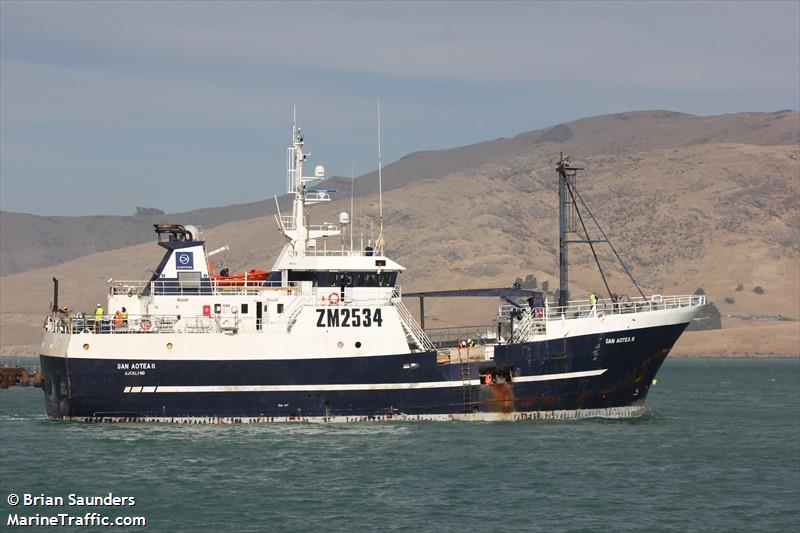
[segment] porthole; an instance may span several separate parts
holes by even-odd
[[[91,346],[87,343],[84,343],[82,347],[84,351],[88,351],[90,347]]]
[[[169,350],[171,350],[173,347],[173,343],[169,342],[166,344],[166,348]]]
[[[337,348],[341,349],[342,347],[343,349],[344,343],[341,341],[339,341],[337,344]]]
[[[355,343],[355,347],[357,348],[361,348],[362,344],[360,341],[358,341]]]

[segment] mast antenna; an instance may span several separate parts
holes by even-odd
[[[354,201],[354,179],[355,165],[354,158],[352,162],[351,173],[351,195],[350,210],[352,219],[350,226],[350,251],[353,252],[353,226],[355,222]]]
[[[376,244],[375,255],[383,255],[385,242],[383,234],[383,220],[382,197],[382,164],[381,141],[381,126],[380,103],[379,99],[377,103],[378,119],[378,127],[377,131],[378,137],[378,169],[379,191],[379,235]]]
[[[294,153],[290,150],[287,163],[289,170],[287,174],[287,192],[292,193],[295,191],[296,183],[294,172],[295,166]],[[297,135],[296,104],[293,104],[293,123],[291,135],[292,142],[294,145]]]

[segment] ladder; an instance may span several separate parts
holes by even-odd
[[[473,405],[472,395],[471,372],[469,363],[462,360],[460,364],[461,369],[461,373],[463,393],[463,408],[465,413],[471,413]]]
[[[394,305],[400,319],[401,324],[410,344],[416,345],[419,349],[427,351],[435,351],[436,349],[433,344],[405,306],[401,301],[394,301]]]
[[[545,334],[547,330],[547,322],[546,318],[542,318],[534,317],[530,310],[522,314],[522,319],[514,326],[512,342],[528,342],[536,335]]]
[[[292,329],[304,307],[304,298],[301,296],[297,296],[289,305],[285,312],[286,320],[286,328],[287,333]]]
[[[414,336],[410,330],[402,320],[400,322],[401,326],[406,338],[407,343],[408,343],[410,348],[415,349],[423,350],[423,349],[418,340]]]

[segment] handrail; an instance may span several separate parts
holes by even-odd
[[[188,333],[220,331],[230,326],[231,320],[238,324],[241,319],[237,316],[223,317],[214,316],[148,315],[130,315],[125,319],[112,315],[102,315],[99,320],[95,315],[78,313],[67,316],[57,313],[49,315],[45,321],[44,327],[46,331],[52,332],[77,334],[82,333],[107,334],[184,332]]]
[[[308,225],[307,224],[306,229],[310,231],[338,231],[339,227],[335,224],[331,223],[322,223],[324,224]]]
[[[306,298],[299,296],[292,301],[284,312],[286,317],[287,331],[290,331],[296,322],[298,316],[306,305]]]
[[[481,345],[497,341],[497,330],[496,325],[453,326],[449,327],[431,328],[426,328],[425,332],[429,339],[438,347],[455,347],[461,342],[472,340]]]
[[[340,229],[335,223],[322,223],[324,224],[307,225],[305,229],[312,231],[335,231]],[[296,229],[296,222],[293,215],[280,215],[279,221],[285,231],[286,230],[290,231]]]
[[[547,306],[545,310],[547,319],[578,318],[589,316],[597,316],[603,314],[623,314],[649,312],[706,305],[706,297],[702,295],[685,295],[671,296],[653,295],[648,298],[636,297],[613,300],[609,299],[599,299],[595,305],[587,300],[571,301],[567,306],[559,307]]]
[[[368,250],[328,249],[326,250],[313,248],[309,248],[302,252],[291,250],[287,254],[291,256],[339,256],[344,257],[351,256],[355,257],[370,256],[378,258],[384,256],[375,255],[373,250],[366,251]]]
[[[411,314],[401,301],[398,300],[393,303],[397,311],[401,321],[414,339],[419,347],[426,351],[432,351],[437,350],[435,346],[413,317]]]
[[[688,295],[670,296],[654,295],[648,298],[634,297],[614,300],[608,299],[599,299],[595,305],[588,300],[577,300],[568,302],[568,306],[551,306],[547,304],[543,309],[543,317],[545,321],[552,320],[562,320],[604,315],[639,313],[705,305],[707,298],[703,295]],[[528,315],[531,311],[529,307],[520,308],[507,304],[499,306],[498,319],[508,320],[512,311],[521,309]]]
[[[531,313],[527,313],[522,316],[520,320],[514,323],[513,333],[511,339],[512,343],[526,340],[535,332],[534,321]]]
[[[108,291],[112,295],[140,296],[149,285],[150,295],[224,295],[247,294],[259,294],[264,291],[285,291],[291,293],[298,288],[299,282],[290,282],[284,287],[281,281],[260,281],[206,278],[192,283],[182,283],[176,280],[164,280],[146,281],[142,280],[126,281],[113,281]]]
[[[306,194],[306,201],[317,203],[315,202],[327,201],[331,200],[331,195],[326,191],[308,191]]]
[[[318,307],[335,307],[348,306],[357,307],[390,305],[396,299],[400,289],[399,285],[392,287],[364,287],[346,288],[344,297],[335,298],[333,302],[327,296],[333,294],[340,295],[339,287],[315,287],[310,295],[306,295],[306,305]],[[355,288],[357,292],[350,290]]]
[[[99,320],[93,315],[83,315],[79,313],[69,316],[57,313],[46,316],[44,329],[49,332],[77,334],[139,334],[162,333],[211,333],[247,331],[258,331],[259,318],[251,316],[229,315],[222,316],[142,315],[131,315],[125,320],[106,314]],[[296,318],[296,311],[294,316],[284,314],[282,319],[274,323],[287,323]],[[301,302],[297,309],[303,309],[302,298],[298,298]]]
[[[279,220],[281,225],[284,230],[289,231],[296,229],[295,226],[295,221],[294,216],[290,215],[280,215]]]

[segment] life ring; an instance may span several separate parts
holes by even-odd
[[[152,325],[150,320],[146,318],[145,318],[140,321],[140,327],[142,331],[148,331],[150,330]]]
[[[535,315],[537,319],[539,319],[543,318],[544,313],[543,312],[543,308],[539,307],[535,308]]]
[[[340,302],[340,298],[339,294],[334,292],[334,293],[329,294],[328,299],[329,304],[332,305],[336,305]]]

